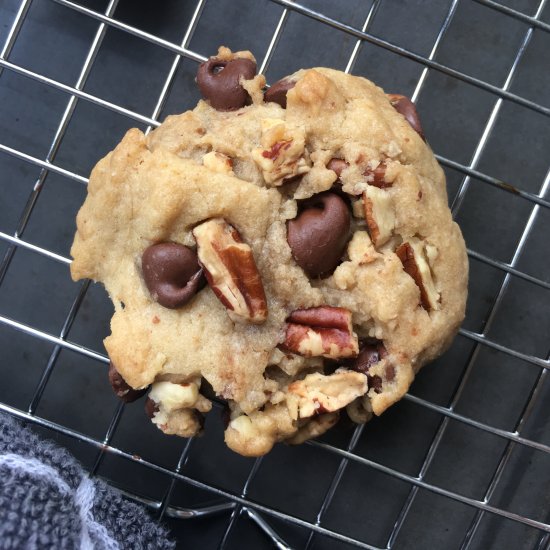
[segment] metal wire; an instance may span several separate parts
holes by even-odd
[[[185,475],[185,466],[192,449],[192,440],[186,442],[174,469],[169,469],[126,452],[111,444],[124,408],[122,403],[116,408],[102,441],[34,415],[62,349],[68,349],[103,363],[109,362],[106,356],[70,341],[67,337],[90,284],[83,282],[74,298],[58,337],[0,314],[0,323],[54,345],[26,412],[0,403],[0,410],[85,443],[99,450],[90,473],[94,476],[106,452],[171,477],[170,483],[160,502],[131,493],[126,495],[156,510],[160,519],[164,516],[190,518],[232,511],[220,544],[220,550],[228,543],[238,518],[246,515],[269,536],[277,548],[291,548],[264,519],[264,514],[310,530],[306,550],[318,534],[358,547],[379,550],[375,546],[323,527],[323,519],[350,461],[381,472],[409,484],[411,488],[385,546],[392,549],[420,488],[474,508],[477,512],[465,535],[461,548],[469,548],[483,518],[487,513],[538,529],[542,532],[538,547],[545,548],[549,541],[550,525],[488,504],[517,445],[550,455],[550,446],[521,436],[521,431],[539,397],[550,366],[550,355],[543,358],[527,354],[488,339],[486,335],[496,315],[512,276],[518,277],[545,290],[550,289],[549,282],[518,270],[516,266],[541,208],[550,208],[550,203],[545,197],[550,184],[550,171],[537,194],[517,189],[507,183],[477,170],[477,165],[500,112],[504,100],[516,103],[544,116],[550,115],[549,108],[510,92],[512,81],[535,29],[548,33],[550,26],[539,19],[546,2],[541,0],[534,16],[527,15],[490,0],[470,0],[525,23],[529,26],[502,88],[434,61],[460,0],[453,0],[428,57],[422,56],[371,34],[369,30],[382,0],[374,1],[360,30],[291,0],[269,0],[283,8],[260,67],[264,73],[273,57],[290,13],[295,12],[358,38],[346,67],[346,72],[352,71],[364,40],[424,65],[412,97],[418,99],[430,70],[435,70],[494,94],[497,98],[469,165],[439,156],[439,162],[465,174],[453,206],[456,213],[461,206],[472,178],[518,196],[532,203],[532,209],[511,261],[506,263],[469,249],[469,256],[503,271],[505,275],[481,333],[461,329],[460,334],[476,344],[448,407],[435,404],[408,393],[405,399],[415,405],[440,414],[442,420],[416,477],[353,453],[363,430],[362,425],[356,429],[345,450],[317,441],[308,443],[320,450],[337,456],[341,459],[313,523],[249,499],[247,494],[262,461],[255,462],[240,493],[233,493]],[[21,239],[50,171],[86,185],[87,178],[56,165],[55,159],[78,101],[83,100],[126,117],[144,126],[146,131],[156,127],[182,57],[196,61],[205,59],[188,47],[201,15],[206,0],[199,0],[180,46],[115,19],[114,15],[118,0],[111,0],[103,14],[66,0],[49,0],[97,21],[98,27],[76,83],[70,86],[11,62],[9,57],[32,2],[23,0],[0,53],[0,77],[6,69],[68,94],[69,98],[46,158],[38,158],[0,143],[0,152],[41,168],[39,177],[27,201],[13,236],[0,231],[0,238],[10,245],[0,266],[0,285],[17,249],[23,248],[66,265],[71,259]],[[107,27],[115,28],[173,52],[175,56],[152,114],[147,116],[83,91],[84,86],[102,42]],[[461,396],[481,346],[487,346],[539,368],[539,374],[513,431],[503,430],[456,413],[454,409]],[[482,500],[477,500],[426,482],[425,477],[451,419],[506,440],[507,444]],[[177,480],[205,490],[224,499],[224,503],[190,510],[180,509],[169,504]]]

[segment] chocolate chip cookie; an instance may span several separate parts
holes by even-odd
[[[446,350],[464,317],[468,266],[464,240],[448,209],[444,175],[425,139],[415,106],[404,96],[386,94],[368,80],[326,68],[301,70],[266,89],[264,76],[256,74],[256,61],[250,52],[232,52],[224,48],[198,68],[197,83],[204,99],[191,111],[169,118],[148,136],[133,128],[117,147],[96,165],[91,175],[87,198],[78,215],[71,270],[74,279],[89,278],[104,284],[116,308],[105,346],[111,360],[110,378],[117,395],[130,402],[150,387],[145,410],[164,433],[190,437],[202,430],[203,416],[218,398],[228,409],[226,445],[242,455],[257,456],[268,452],[276,441],[298,443],[319,435],[335,424],[343,409],[355,421],[363,423],[403,397],[419,368]]]

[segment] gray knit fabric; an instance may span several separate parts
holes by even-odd
[[[166,529],[152,520],[143,508],[126,500],[114,490],[98,480],[89,479],[86,473],[71,455],[51,442],[42,439],[8,415],[0,414],[0,546],[1,550],[22,549],[60,549],[105,550],[128,549],[172,550],[175,545],[168,537]]]

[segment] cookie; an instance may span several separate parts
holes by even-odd
[[[256,74],[256,64],[251,52],[232,52],[224,48],[198,68],[197,83],[204,98],[192,111],[168,118],[147,136],[137,129],[130,130],[115,149],[97,164],[91,175],[86,200],[78,215],[71,270],[73,279],[89,278],[104,283],[115,309],[105,347],[112,362],[111,374],[117,394],[129,401],[150,387],[146,408],[154,424],[166,433],[189,437],[199,433],[214,398],[228,406],[227,446],[248,457],[266,454],[278,440],[296,444],[319,435],[335,424],[344,409],[354,421],[363,422],[381,413],[405,394],[419,368],[447,349],[464,316],[468,267],[464,240],[448,209],[444,174],[426,142],[415,107],[405,96],[388,95],[368,80],[326,68],[301,70],[265,89],[265,77]]]

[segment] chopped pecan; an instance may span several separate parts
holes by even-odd
[[[295,381],[289,385],[288,392],[299,397],[298,406],[298,412],[299,418],[307,418],[317,414],[330,413],[341,409],[357,398],[365,394],[368,389],[367,377],[361,373],[340,369],[330,375],[325,375],[318,373],[309,374],[304,379]]]
[[[422,241],[416,238],[412,238],[408,241],[403,243],[397,248],[396,253],[403,265],[405,272],[411,276],[420,290],[421,306],[428,311],[440,309],[440,295],[436,288],[433,280],[425,245]],[[430,256],[434,257],[433,246],[430,250]]]
[[[238,231],[224,220],[220,218],[215,218],[201,224],[193,229],[193,234],[197,242],[199,261],[204,270],[209,285],[215,294],[228,310],[234,320],[244,320],[254,323],[263,323],[267,317],[267,302],[262,282],[255,263],[252,250],[248,244],[244,243]]]
[[[283,119],[263,119],[262,124],[262,130],[261,147],[252,151],[252,156],[256,163],[262,171],[263,176],[267,184],[275,186],[281,185],[285,182],[309,171],[311,167],[308,155],[305,149],[305,135],[303,129],[289,127]]]
[[[212,406],[211,402],[199,393],[200,378],[198,381],[193,381],[178,383],[163,381],[153,383],[145,407],[146,412],[154,424],[165,433],[178,435],[184,437],[190,437],[199,432],[202,426],[203,418],[198,412],[209,412]]]
[[[290,314],[287,320],[287,326],[284,346],[289,350],[300,355],[307,357],[321,356],[333,359],[355,357],[358,353],[358,339],[352,328],[352,319],[351,312],[344,308],[325,306],[296,310]]]
[[[221,173],[229,175],[234,175],[233,168],[233,162],[231,158],[224,154],[219,152],[212,151],[205,154],[202,159],[205,167],[214,172]]]
[[[367,190],[363,193],[363,199],[365,218],[371,239],[374,245],[378,247],[384,244],[391,238],[393,230],[395,226],[395,213],[393,207],[391,196],[383,190],[373,186],[368,186]]]
[[[373,169],[369,168],[363,172],[363,175],[367,176],[369,185],[371,185],[381,189],[387,188],[392,186],[392,182],[388,182],[385,180],[386,166],[385,162],[381,162]]]

